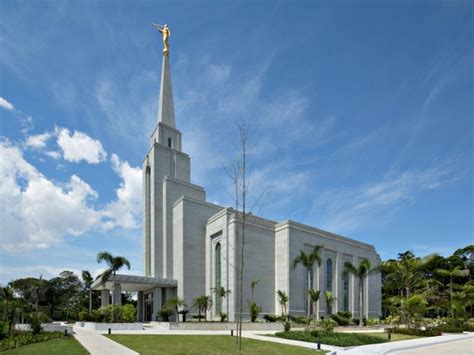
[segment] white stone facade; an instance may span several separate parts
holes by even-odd
[[[237,271],[240,264],[240,253],[238,248],[242,237],[242,224],[238,214],[232,209],[207,203],[205,189],[190,183],[191,161],[189,156],[182,151],[182,134],[175,126],[169,58],[165,55],[163,62],[158,111],[158,123],[151,136],[151,147],[143,162],[144,208],[144,245],[145,277],[153,279],[153,283],[146,287],[142,276],[138,301],[138,321],[155,320],[160,308],[169,297],[178,296],[188,305],[192,305],[194,299],[202,295],[210,295],[213,299],[213,307],[208,313],[208,318],[217,318],[219,310],[226,313],[230,321],[235,320],[238,308]],[[289,312],[293,315],[306,315],[306,300],[305,270],[301,265],[293,269],[293,261],[301,250],[310,251],[315,245],[323,245],[322,264],[314,267],[312,284],[314,289],[331,290],[337,299],[332,312],[346,310],[351,311],[355,317],[359,317],[359,299],[358,281],[351,275],[344,279],[342,272],[344,262],[349,261],[356,266],[361,258],[368,258],[374,267],[379,264],[380,259],[373,246],[292,221],[276,222],[252,215],[246,218],[244,263],[243,318],[249,318],[247,303],[251,298],[250,280],[260,280],[255,289],[254,300],[262,309],[262,314],[282,314],[276,292],[283,289],[289,296]],[[373,274],[366,280],[365,317],[375,317],[381,314],[381,275]],[[220,302],[213,291],[218,285],[232,292]],[[322,296],[315,312],[319,316],[326,316],[325,304]],[[197,314],[196,310],[191,309],[191,314]],[[103,303],[109,300],[104,297]]]

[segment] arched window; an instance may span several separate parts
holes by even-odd
[[[332,289],[332,261],[331,259],[327,259],[326,264],[326,290],[328,291],[332,291],[333,287]]]
[[[219,289],[221,288],[221,244],[217,243],[215,247],[215,287],[216,291]],[[221,310],[221,299],[216,292],[216,313],[220,312]]]
[[[345,311],[349,311],[349,277],[348,273],[344,273],[346,274],[343,274],[343,310]]]

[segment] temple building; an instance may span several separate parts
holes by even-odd
[[[151,135],[150,148],[143,161],[144,228],[144,276],[116,275],[116,303],[120,302],[121,291],[138,291],[137,321],[154,321],[167,299],[178,296],[189,306],[200,295],[210,295],[213,300],[207,319],[219,319],[220,312],[226,313],[229,321],[236,320],[238,308],[237,278],[239,261],[237,249],[241,219],[234,209],[206,202],[206,192],[204,188],[191,183],[191,158],[182,149],[182,134],[176,124],[174,110],[169,53],[165,52],[163,58],[156,127]],[[374,246],[290,220],[278,222],[250,214],[246,219],[246,244],[243,298],[244,302],[243,318],[249,319],[247,302],[251,297],[250,280],[259,280],[253,298],[262,309],[261,314],[281,314],[282,310],[277,298],[277,290],[285,291],[289,297],[288,310],[291,315],[304,315],[315,312],[318,317],[327,315],[323,296],[315,309],[307,309],[307,286],[321,291],[330,290],[336,299],[331,312],[350,311],[355,318],[359,318],[359,282],[352,274],[343,275],[343,264],[348,261],[357,266],[362,258],[368,258],[374,267],[381,262]],[[372,274],[365,280],[364,317],[378,317],[381,313],[381,278],[379,274]],[[301,250],[308,252],[316,245],[323,245],[321,265],[315,264],[310,274],[301,264],[294,268],[293,261]],[[102,290],[102,305],[108,304],[112,281],[103,283],[96,281],[92,288],[96,290]],[[226,297],[218,298],[214,290],[221,287],[231,291]],[[197,314],[197,310],[190,309],[190,314]]]

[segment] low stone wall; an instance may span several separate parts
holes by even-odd
[[[66,329],[69,335],[73,333],[73,329],[71,325],[67,325],[51,323],[43,323],[42,325],[41,323],[42,331],[49,332],[60,332],[64,333]],[[15,324],[15,329],[23,331],[30,331],[32,327],[28,324]]]
[[[143,330],[143,324],[141,323],[102,323],[88,322],[84,322],[80,325],[86,329],[97,331],[108,331],[109,327],[112,331],[117,330]]]
[[[169,330],[208,330],[212,331],[217,330],[236,330],[238,324],[227,322],[183,322],[169,322]],[[258,322],[252,323],[248,322],[244,322],[242,325],[242,330],[265,331],[283,331],[283,325],[280,323],[263,323]],[[165,327],[165,323],[160,323],[160,327]]]

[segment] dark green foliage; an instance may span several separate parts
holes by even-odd
[[[331,317],[337,324],[341,326],[345,326],[351,324],[352,322],[352,313],[350,312],[337,312],[336,314],[332,314]]]
[[[344,347],[356,346],[379,343],[383,343],[388,341],[388,339],[384,339],[380,337],[367,335],[356,333],[340,333],[321,331],[287,331],[276,333],[276,336],[286,339],[304,341],[314,343],[318,341],[323,344]]]
[[[249,300],[249,311],[251,319],[251,322],[255,322],[259,314],[262,310],[263,309],[254,302],[250,302]]]
[[[263,317],[263,319],[267,322],[276,322],[280,320],[282,318],[279,316],[269,314],[265,314]]]
[[[307,317],[301,316],[289,316],[289,319],[293,322],[297,324],[300,324],[305,325],[309,323],[312,320]]]
[[[220,318],[220,322],[225,322],[227,318],[227,314],[224,312],[220,311],[219,314]]]
[[[7,350],[30,344],[35,343],[46,341],[52,339],[65,337],[64,333],[60,332],[42,332],[38,334],[33,334],[30,332],[18,332],[0,341],[0,352],[3,352]]]
[[[394,333],[408,335],[418,336],[423,337],[438,336],[442,334],[442,331],[438,328],[427,328],[424,330],[416,328],[393,328],[392,331]]]
[[[157,317],[156,315],[157,321],[169,322],[169,317],[173,315],[174,311],[171,309],[166,308],[162,308],[158,313]]]
[[[290,332],[291,327],[291,323],[289,321],[285,321],[287,322],[284,322],[284,331],[286,332]]]

